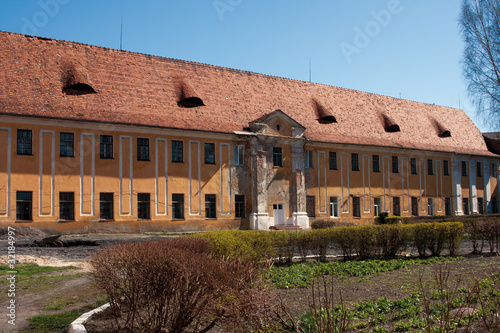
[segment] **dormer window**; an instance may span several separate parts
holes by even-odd
[[[276,126],[276,130],[279,132],[281,128],[280,124],[277,124]]]
[[[390,133],[399,132],[400,132],[400,128],[398,124],[392,119],[386,115],[384,114],[381,115],[382,118],[385,131]]]
[[[64,93],[68,95],[80,95],[93,94],[97,92],[89,85],[84,83],[83,83],[77,83],[65,87],[63,90]]]
[[[317,121],[321,124],[328,124],[337,123],[337,119],[333,116],[332,112],[319,103],[316,99],[313,98],[312,100],[315,113],[317,117]]]
[[[179,99],[177,103],[179,107],[190,108],[205,106],[202,99],[201,99],[190,84],[184,81],[180,84],[180,90]]]
[[[93,86],[93,85],[88,76],[87,69],[82,67],[77,69],[73,64],[64,64],[63,67],[62,79],[63,87],[62,91],[67,95],[82,95],[93,94],[97,93]]]
[[[451,131],[443,126],[442,124],[435,119],[434,118],[430,118],[430,120],[434,127],[437,133],[440,138],[444,138],[451,137]]]

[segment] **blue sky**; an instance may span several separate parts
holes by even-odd
[[[482,131],[489,129],[475,115],[475,111],[468,98],[460,61],[463,48],[458,21],[461,0],[226,0],[170,0],[140,1],[124,0],[116,1],[94,0],[0,0],[0,30],[60,39],[113,48],[120,48],[120,25],[123,16],[123,49],[131,51],[205,63],[295,79],[309,81],[309,61],[313,82],[337,86],[423,102],[464,109]]]

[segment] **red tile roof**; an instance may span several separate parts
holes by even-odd
[[[243,130],[252,121],[279,109],[304,126],[306,138],[313,141],[422,149],[480,155],[491,155],[479,130],[463,110],[421,103],[337,87],[270,76],[209,65],[87,45],[71,42],[0,32],[0,114],[4,114],[81,120],[230,133]],[[75,82],[87,85],[97,92],[80,95],[69,94],[64,89]],[[204,105],[192,108],[177,104],[181,98],[200,98]],[[400,132],[386,132],[387,121],[399,126]],[[320,124],[318,118],[332,115],[337,122]],[[451,133],[451,137],[440,137],[439,132],[445,129]]]

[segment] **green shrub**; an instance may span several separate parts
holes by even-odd
[[[445,235],[446,241],[446,247],[448,250],[450,256],[454,256],[457,252],[463,239],[465,229],[463,223],[459,222],[452,222],[448,223],[445,223],[446,227]]]
[[[354,241],[354,247],[357,254],[362,258],[374,258],[377,251],[376,245],[377,243],[376,234],[376,230],[381,226],[364,225],[366,226],[359,226],[350,228],[353,235]]]
[[[412,225],[411,232],[411,237],[413,244],[416,248],[420,256],[426,256],[426,250],[430,247],[430,243],[432,239],[433,228],[431,223],[418,223]]]
[[[294,236],[297,232],[276,231],[270,232],[270,234],[277,258],[279,263],[291,262],[293,258],[295,246],[294,243]]]
[[[332,229],[319,229],[317,230],[306,231],[309,235],[310,245],[312,252],[317,255],[320,261],[326,261],[326,255],[328,250],[333,244],[333,233]]]
[[[356,253],[354,241],[355,237],[353,231],[356,227],[341,227],[339,228],[334,228],[332,234],[332,238],[334,247],[335,247],[342,252],[344,259],[349,259],[353,257]]]
[[[377,245],[380,255],[386,258],[393,258],[401,252],[405,250],[407,242],[409,238],[409,229],[407,226],[395,225],[382,225],[377,227],[376,233]]]
[[[270,258],[274,258],[276,255],[273,239],[270,232],[266,231],[246,231],[225,230],[221,231],[215,231],[197,234],[192,237],[205,239],[209,243],[214,254],[218,257],[238,258],[245,261],[264,261]]]
[[[385,219],[388,217],[389,213],[387,212],[380,212],[376,218],[375,216],[375,223],[378,224],[385,224]]]

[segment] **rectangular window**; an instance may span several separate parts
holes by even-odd
[[[235,195],[235,217],[238,218],[245,218],[245,196],[243,195]]]
[[[399,160],[397,156],[393,156],[392,159],[392,172],[395,173],[399,173]]]
[[[445,176],[449,176],[450,175],[449,168],[449,162],[448,160],[444,160],[443,163],[443,171]]]
[[[332,170],[337,170],[337,159],[336,152],[329,152],[329,169]]]
[[[433,160],[431,159],[429,159],[427,160],[428,164],[428,175],[434,175]]]
[[[308,168],[314,168],[314,162],[313,164],[314,159],[313,157],[314,155],[312,150],[306,150],[305,153],[305,167]]]
[[[417,167],[416,158],[412,158],[410,159],[411,169],[411,174],[417,174]]]
[[[462,161],[461,164],[461,168],[462,176],[466,176],[468,175],[467,168],[467,163],[466,161]]]
[[[435,214],[434,211],[434,199],[432,198],[428,198],[428,214],[429,216],[433,216]]]
[[[215,144],[213,143],[205,143],[204,145],[205,163],[206,164],[216,164],[215,159]]]
[[[32,155],[32,131],[30,130],[26,130],[18,129],[17,132],[17,155]]]
[[[112,159],[113,157],[113,136],[109,135],[101,135],[100,138],[100,158],[103,159]]]
[[[138,219],[144,219],[149,220],[150,218],[150,193],[139,193],[137,194],[138,206],[137,210],[138,212]]]
[[[59,195],[59,218],[62,220],[74,221],[74,192],[60,192]]]
[[[30,191],[17,191],[16,194],[16,219],[19,220],[32,220],[32,192]]]
[[[184,219],[184,194],[172,194],[172,215],[173,219]]]
[[[183,141],[172,140],[172,162],[182,163],[183,161]]]
[[[373,168],[373,172],[380,172],[380,162],[379,155],[373,155],[372,160]]]
[[[469,215],[470,214],[469,205],[469,200],[468,198],[464,198],[462,199],[463,203],[462,201],[463,207],[463,212],[465,215]]]
[[[334,218],[339,217],[338,202],[338,197],[330,197],[330,217]]]
[[[283,157],[282,156],[282,148],[280,147],[273,147],[273,165],[276,167],[281,167],[283,166],[282,161]]]
[[[450,216],[452,215],[451,206],[451,199],[449,198],[445,198],[445,215]]]
[[[149,138],[137,138],[137,160],[140,161],[149,161]]]
[[[237,165],[243,165],[244,163],[244,146],[242,145],[238,145],[234,147],[234,164]]]
[[[491,210],[492,214],[497,214],[498,212],[497,198],[496,197],[492,197],[491,200]]]
[[[306,199],[306,210],[308,217],[315,217],[315,196],[307,196]]]
[[[60,135],[60,156],[63,157],[73,157],[74,155],[74,133],[67,133],[61,132]]]
[[[352,166],[352,171],[359,171],[359,155],[357,153],[353,153],[351,154]]]
[[[214,194],[206,194],[205,197],[205,218],[215,219],[216,217],[216,195]]]
[[[412,216],[418,216],[418,199],[417,197],[413,197],[411,198],[411,202],[412,208],[411,206],[412,212]]]
[[[381,199],[380,197],[376,197],[375,199],[374,197],[374,216],[378,216],[382,211]]]
[[[483,198],[477,198],[478,212],[480,214],[484,214],[484,202]]]
[[[399,216],[401,215],[400,206],[400,198],[398,197],[393,197],[393,215],[395,216]]]
[[[483,170],[482,169],[482,164],[481,162],[477,162],[477,177],[482,177]]]
[[[497,176],[497,164],[492,163],[491,166],[491,177],[496,178]]]
[[[360,210],[360,197],[353,197],[353,217],[361,217]]]
[[[100,193],[100,219],[103,220],[112,220],[113,218],[113,193]]]

